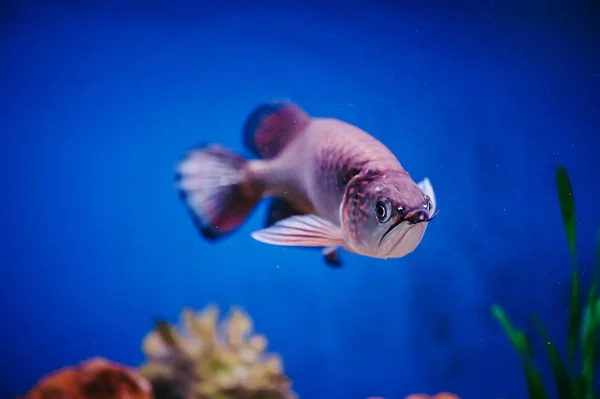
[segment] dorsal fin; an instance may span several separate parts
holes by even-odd
[[[251,112],[245,123],[243,132],[245,145],[257,156],[264,158],[271,158],[276,156],[293,138],[297,133],[305,129],[310,122],[310,116],[301,108],[297,105],[290,102],[275,102],[266,104],[259,105],[255,110]]]

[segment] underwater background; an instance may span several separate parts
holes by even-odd
[[[256,330],[267,336],[270,351],[278,352],[300,398],[403,398],[412,392],[453,392],[465,399],[525,398],[526,386],[519,360],[489,307],[500,303],[515,324],[531,332],[530,313],[538,314],[559,347],[565,348],[571,267],[555,186],[555,167],[560,164],[569,169],[578,214],[578,250],[584,284],[591,276],[600,211],[600,7],[599,1],[255,1],[16,1],[2,0],[0,11],[0,175],[3,184],[0,286],[3,332],[0,341],[0,397],[11,398],[24,393],[45,373],[96,355],[134,366],[144,361],[140,342],[158,317],[175,323],[183,307],[241,306],[252,316]],[[389,147],[416,181],[430,177],[440,210],[416,251],[404,258],[384,261],[343,253],[344,265],[340,270],[326,267],[318,251],[265,245],[248,236],[264,224],[264,201],[240,229],[218,243],[208,243],[197,234],[174,188],[174,167],[186,150],[200,142],[217,142],[245,155],[240,129],[249,112],[260,103],[286,98],[296,102],[313,115],[339,118],[362,127]]]

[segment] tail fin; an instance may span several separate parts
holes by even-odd
[[[304,110],[294,103],[288,102],[276,102],[261,104],[251,112],[245,123],[243,131],[243,137],[246,147],[256,155],[265,159],[275,157],[297,134],[303,130],[310,124],[311,118]]]
[[[190,150],[177,166],[176,180],[180,198],[186,206],[195,225],[201,235],[210,240],[215,240],[234,230],[244,222],[261,198],[258,193],[245,190],[245,174],[243,169],[247,162],[244,158],[218,145],[211,145],[204,147],[198,147]]]

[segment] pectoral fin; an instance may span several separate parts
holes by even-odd
[[[316,215],[296,215],[278,221],[270,227],[253,232],[251,236],[255,239],[262,242],[274,245],[290,246],[313,247],[335,247],[344,245],[344,240],[340,228],[328,221]]]

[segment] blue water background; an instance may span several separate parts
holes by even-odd
[[[269,338],[269,349],[282,354],[285,368],[301,398],[363,399],[372,396],[400,399],[410,393],[452,391],[466,399],[525,398],[526,389],[518,359],[489,310],[493,302],[502,304],[516,324],[531,333],[530,312],[537,312],[560,347],[565,348],[570,263],[555,190],[555,166],[563,164],[570,170],[578,212],[578,245],[585,283],[589,281],[600,214],[600,15],[597,1],[576,2],[382,2],[374,1],[266,2],[104,1],[2,1],[0,28],[0,144],[1,212],[0,291],[3,330],[0,342],[0,385],[3,398],[24,393],[41,375],[94,355],[135,366],[144,360],[139,344],[157,316],[175,322],[183,306],[201,308],[212,302],[225,311],[232,305],[242,306],[254,318],[256,329]],[[346,265],[341,271],[325,267],[317,251],[268,246],[254,241],[248,235],[263,224],[265,202],[235,234],[214,246],[199,238],[174,191],[174,166],[186,149],[199,142],[218,142],[242,154],[241,125],[252,107],[275,98],[291,98],[313,115],[338,117],[366,129],[390,147],[417,181],[428,175],[433,184],[441,211],[417,251],[403,259],[382,261],[342,253]],[[539,339],[534,340],[545,377],[550,375]]]

